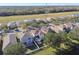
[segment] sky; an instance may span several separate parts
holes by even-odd
[[[78,3],[79,1],[79,0],[0,0],[0,3]]]
[[[79,6],[79,3],[0,3],[0,6]]]
[[[40,6],[53,5],[61,5],[59,6],[64,5],[79,5],[79,0],[0,0],[0,6]]]

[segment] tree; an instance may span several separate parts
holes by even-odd
[[[66,33],[62,32],[58,33],[55,33],[52,39],[52,47],[60,47],[61,43],[65,43],[66,41]]]
[[[4,48],[4,54],[13,55],[20,55],[25,54],[26,49],[25,46],[24,46],[20,43],[18,43],[16,44],[8,46],[5,50]]]
[[[51,41],[53,37],[54,33],[52,32],[48,32],[44,37],[44,43],[48,45],[52,44],[51,43]]]
[[[56,45],[54,46],[56,47],[57,45],[58,48],[56,53],[59,54],[71,54],[69,55],[74,54],[79,54],[79,47],[78,49],[79,45],[79,39],[78,35],[79,37],[78,31],[79,33],[79,30],[76,29],[76,30],[70,32],[65,34],[63,33],[62,33],[59,35],[56,36],[60,38],[58,39],[60,39],[61,36],[61,40],[59,41],[57,41],[55,40],[57,40],[56,38],[53,42],[56,41],[55,45],[54,43],[52,46]],[[58,45],[62,44],[60,43],[64,43],[64,46],[65,48],[62,47],[62,48],[59,46]],[[59,44],[57,43],[60,42]],[[77,31],[77,32],[76,33],[76,31]]]

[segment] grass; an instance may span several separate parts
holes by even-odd
[[[32,55],[55,55],[55,53],[53,53],[57,50],[52,48],[53,47],[47,47],[49,48],[44,48],[44,49],[37,52]]]
[[[78,11],[76,12],[67,12],[55,13],[43,14],[31,15],[24,15],[14,16],[10,16],[2,17],[1,15],[0,19],[0,23],[6,23],[11,21],[15,21],[27,19],[32,18],[41,18],[52,17],[56,17],[68,15],[72,14],[79,13]]]

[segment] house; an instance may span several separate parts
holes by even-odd
[[[10,22],[6,25],[10,28],[9,29],[15,28],[17,25],[15,24],[17,23],[13,21],[14,22]]]
[[[50,28],[53,32],[58,33],[59,33],[59,31],[56,27],[52,27],[52,25]]]
[[[37,28],[35,27],[29,26],[28,25],[27,30],[35,30]]]
[[[57,18],[60,20],[65,20],[66,17],[62,16]]]
[[[42,29],[38,30],[37,30],[35,34],[34,40],[38,45],[42,45],[43,43],[44,33],[40,30]]]
[[[7,35],[5,35],[4,39],[3,37],[3,44],[2,49],[4,52],[4,48],[5,49],[9,46],[17,43],[15,33],[7,33]]]
[[[33,45],[33,36],[28,32],[22,32],[18,33],[18,36],[17,36],[20,40],[21,43],[28,47]]]
[[[48,27],[47,26],[43,26],[42,25],[41,30],[43,33],[43,34],[47,34],[48,32]]]
[[[40,22],[40,20],[42,19],[39,18],[35,19],[35,22]]]
[[[33,19],[28,19],[24,20],[24,23],[30,23],[36,21]]]
[[[63,31],[63,27],[64,26],[60,25],[49,24],[48,26],[49,30],[50,32],[50,30],[56,33],[58,33],[62,31]]]
[[[51,22],[51,18],[46,18],[46,20],[45,18],[46,22]]]
[[[24,23],[21,21],[16,21],[16,26],[18,27],[22,25]]]
[[[4,32],[4,31],[0,29],[0,36],[2,36]]]
[[[68,33],[73,29],[73,25],[70,23],[66,23],[68,24],[63,24],[63,30]]]
[[[48,26],[49,30],[50,32],[50,30],[56,33],[63,32],[61,31],[69,32],[73,29],[75,25],[72,24],[74,23],[68,23],[56,25],[50,23]]]
[[[30,49],[34,49],[39,48],[38,44],[35,42],[33,34],[32,34],[29,32],[25,32],[21,33],[21,36],[19,38],[21,43],[25,45],[26,47]]]
[[[77,28],[79,28],[79,23],[74,23],[74,27]]]
[[[29,30],[26,30],[28,31],[18,33],[18,36],[17,36],[20,40],[20,42],[24,44],[25,45],[27,46],[25,47],[30,47],[35,46],[39,48],[39,45],[42,44],[42,43],[44,36],[43,32],[41,30],[37,29],[33,29]]]

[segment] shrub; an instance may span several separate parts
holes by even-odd
[[[6,25],[1,28],[5,31],[3,32],[6,32],[8,31],[8,27]]]

